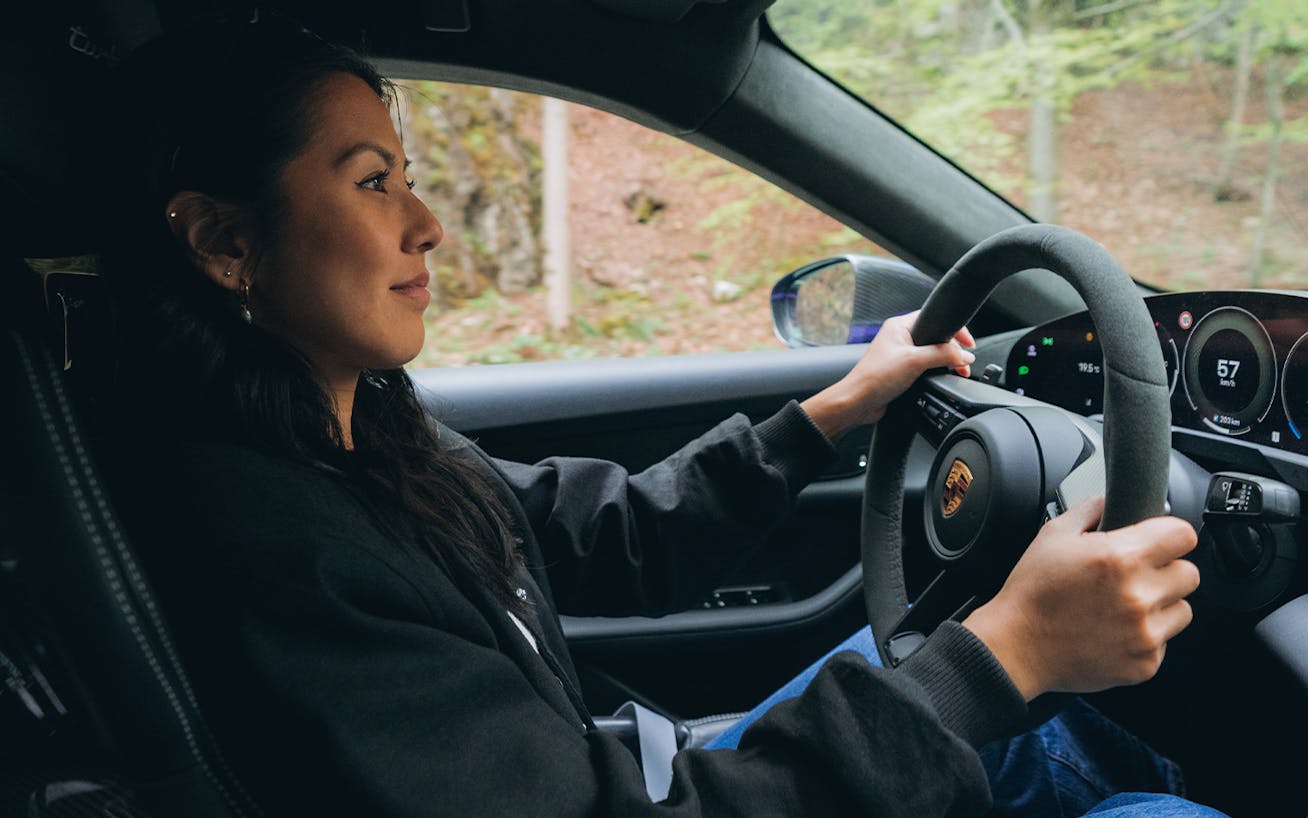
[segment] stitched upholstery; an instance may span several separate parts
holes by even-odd
[[[3,499],[29,599],[36,600],[52,641],[106,744],[122,762],[122,773],[152,814],[195,816],[199,818],[252,818],[261,814],[228,769],[206,729],[148,585],[111,508],[77,419],[60,369],[43,345],[10,328],[0,338],[0,376],[7,399],[0,403],[0,427],[7,436]]]

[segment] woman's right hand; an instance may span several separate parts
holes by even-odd
[[[963,623],[990,648],[1028,701],[1042,693],[1056,691],[1086,693],[1151,679],[1162,662],[1167,641],[1189,625],[1193,612],[1184,598],[1199,586],[1199,573],[1194,564],[1181,558],[1197,544],[1196,532],[1186,521],[1173,517],[1156,517],[1110,532],[1094,531],[1103,513],[1103,497],[1083,501],[1043,526],[996,596],[969,615]]]

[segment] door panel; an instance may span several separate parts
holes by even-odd
[[[659,618],[565,618],[564,626],[580,670],[589,705],[597,712],[607,712],[632,697],[679,716],[746,709],[864,623],[858,543],[859,509],[863,480],[861,458],[866,452],[871,429],[863,429],[842,440],[841,456],[829,475],[803,490],[796,511],[739,571],[722,598],[704,600],[705,607]],[[855,364],[863,348],[854,346],[655,358],[583,361],[419,371],[412,373],[427,406],[440,418],[498,457],[531,463],[554,454],[605,458],[636,472],[663,458],[736,411],[761,421],[792,399],[803,399],[838,379]]]

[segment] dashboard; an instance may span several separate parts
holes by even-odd
[[[1144,300],[1153,319],[1171,394],[1172,425],[1177,428],[1205,432],[1308,456],[1308,293],[1263,291],[1216,291],[1158,294]],[[1084,311],[1034,328],[1018,339],[1009,352],[1003,383],[1009,390],[1088,416],[1101,413],[1104,383],[1099,333],[1113,327],[1097,327]]]
[[[1302,559],[1299,528],[1301,497],[1308,489],[1308,292],[1246,290],[1156,294],[1143,299],[1154,325],[1170,395],[1173,459],[1168,499],[1173,511],[1191,521],[1199,531],[1199,543],[1192,558],[1204,578],[1197,596],[1223,610],[1257,618],[1294,593]],[[1114,331],[1110,321],[1097,327],[1086,311],[1040,325],[1021,334],[1007,351],[1002,383],[1006,389],[1091,418],[1103,412],[1104,378],[1100,333]]]

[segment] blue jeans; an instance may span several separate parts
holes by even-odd
[[[1070,818],[1087,814],[1102,818],[1227,818],[1223,813],[1185,800],[1182,776],[1178,767],[1083,701],[1078,698],[1060,714],[1030,732],[984,745],[979,751],[994,797],[993,815],[1028,818]],[[830,654],[851,649],[865,656],[872,665],[882,666],[871,630],[865,627],[767,698],[730,729],[705,746],[709,749],[735,748],[747,726],[778,702],[800,695]]]

